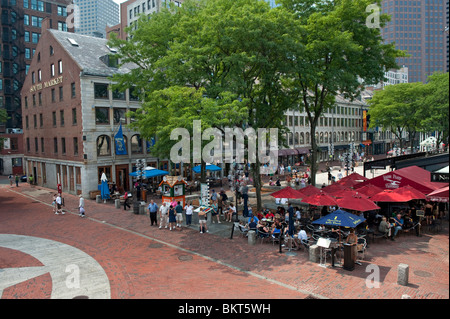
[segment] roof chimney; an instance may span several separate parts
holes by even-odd
[[[51,29],[51,19],[49,17],[45,17],[42,21],[41,26],[41,33],[45,33],[43,32],[49,29]]]

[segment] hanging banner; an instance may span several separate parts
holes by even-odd
[[[114,138],[115,142],[115,145],[116,155],[127,155],[127,151],[126,148],[122,131],[122,125],[120,124],[119,130],[115,136]]]
[[[366,132],[367,130],[367,111],[365,110],[363,110],[363,131]]]

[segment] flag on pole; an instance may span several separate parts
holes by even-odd
[[[115,140],[115,145],[116,155],[127,155],[127,151],[126,148],[122,131],[122,126],[120,122],[120,126],[118,131],[114,138]]]

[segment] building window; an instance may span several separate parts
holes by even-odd
[[[44,127],[43,126],[43,114],[41,113],[39,114],[40,128]]]
[[[54,50],[52,46],[49,47],[50,51],[50,56],[53,56],[54,52]]]
[[[62,74],[63,70],[62,60],[59,60],[58,63],[58,74]]]
[[[55,90],[53,87],[51,90],[51,96],[52,102],[55,102],[56,100],[56,95]]]
[[[38,153],[39,151],[38,139],[39,138],[35,137],[35,152]]]
[[[131,136],[131,153],[134,154],[141,154],[143,153],[143,149],[142,144],[143,146],[142,140],[139,134],[138,134]]]
[[[100,99],[108,99],[108,84],[100,83],[94,83],[94,97]]]
[[[110,123],[109,116],[109,108],[96,107],[95,109],[96,115],[95,113],[96,119],[96,124],[100,125],[103,124],[108,124]]]
[[[76,97],[76,87],[75,83],[71,83],[71,97],[74,98]]]
[[[64,110],[60,110],[60,125],[63,126],[64,126],[65,121],[64,120]]]
[[[52,113],[52,117],[53,127],[56,127],[57,124],[56,111],[53,111]]]
[[[126,122],[126,118],[125,113],[126,115],[126,109],[124,108],[114,108],[113,114],[113,118],[114,122],[113,123],[118,125],[120,123],[125,124]]]
[[[45,138],[41,137],[41,152],[44,153],[45,151],[44,139]]]
[[[113,91],[112,94],[114,100],[124,100],[126,99],[125,92],[121,91],[120,91],[116,89],[116,90]]]
[[[111,140],[109,136],[105,135],[102,135],[97,138],[97,156],[110,156],[111,154]]]
[[[72,108],[72,124],[75,125],[77,124],[77,113],[76,108]]]
[[[37,116],[35,113],[33,116],[34,127],[36,130],[37,126]]]
[[[58,152],[58,141],[57,137],[54,137],[54,153],[57,154]]]
[[[78,154],[78,138],[76,137],[73,138],[73,143],[74,155],[77,156]]]
[[[65,155],[66,153],[66,147],[65,138],[63,138],[65,137],[61,138],[61,142],[62,154]]]
[[[27,152],[30,152],[30,140],[28,136],[26,140],[27,148]]]
[[[51,77],[54,77],[55,75],[55,68],[54,64],[51,64]]]

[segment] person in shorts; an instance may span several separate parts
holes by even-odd
[[[207,216],[206,213],[202,208],[199,213],[199,217],[200,233],[209,232],[207,229],[207,219],[206,221]]]
[[[182,216],[183,209],[182,204],[181,206],[180,201],[178,201],[176,207],[175,206],[176,218],[176,227],[181,227],[181,226],[183,219],[183,214]]]

